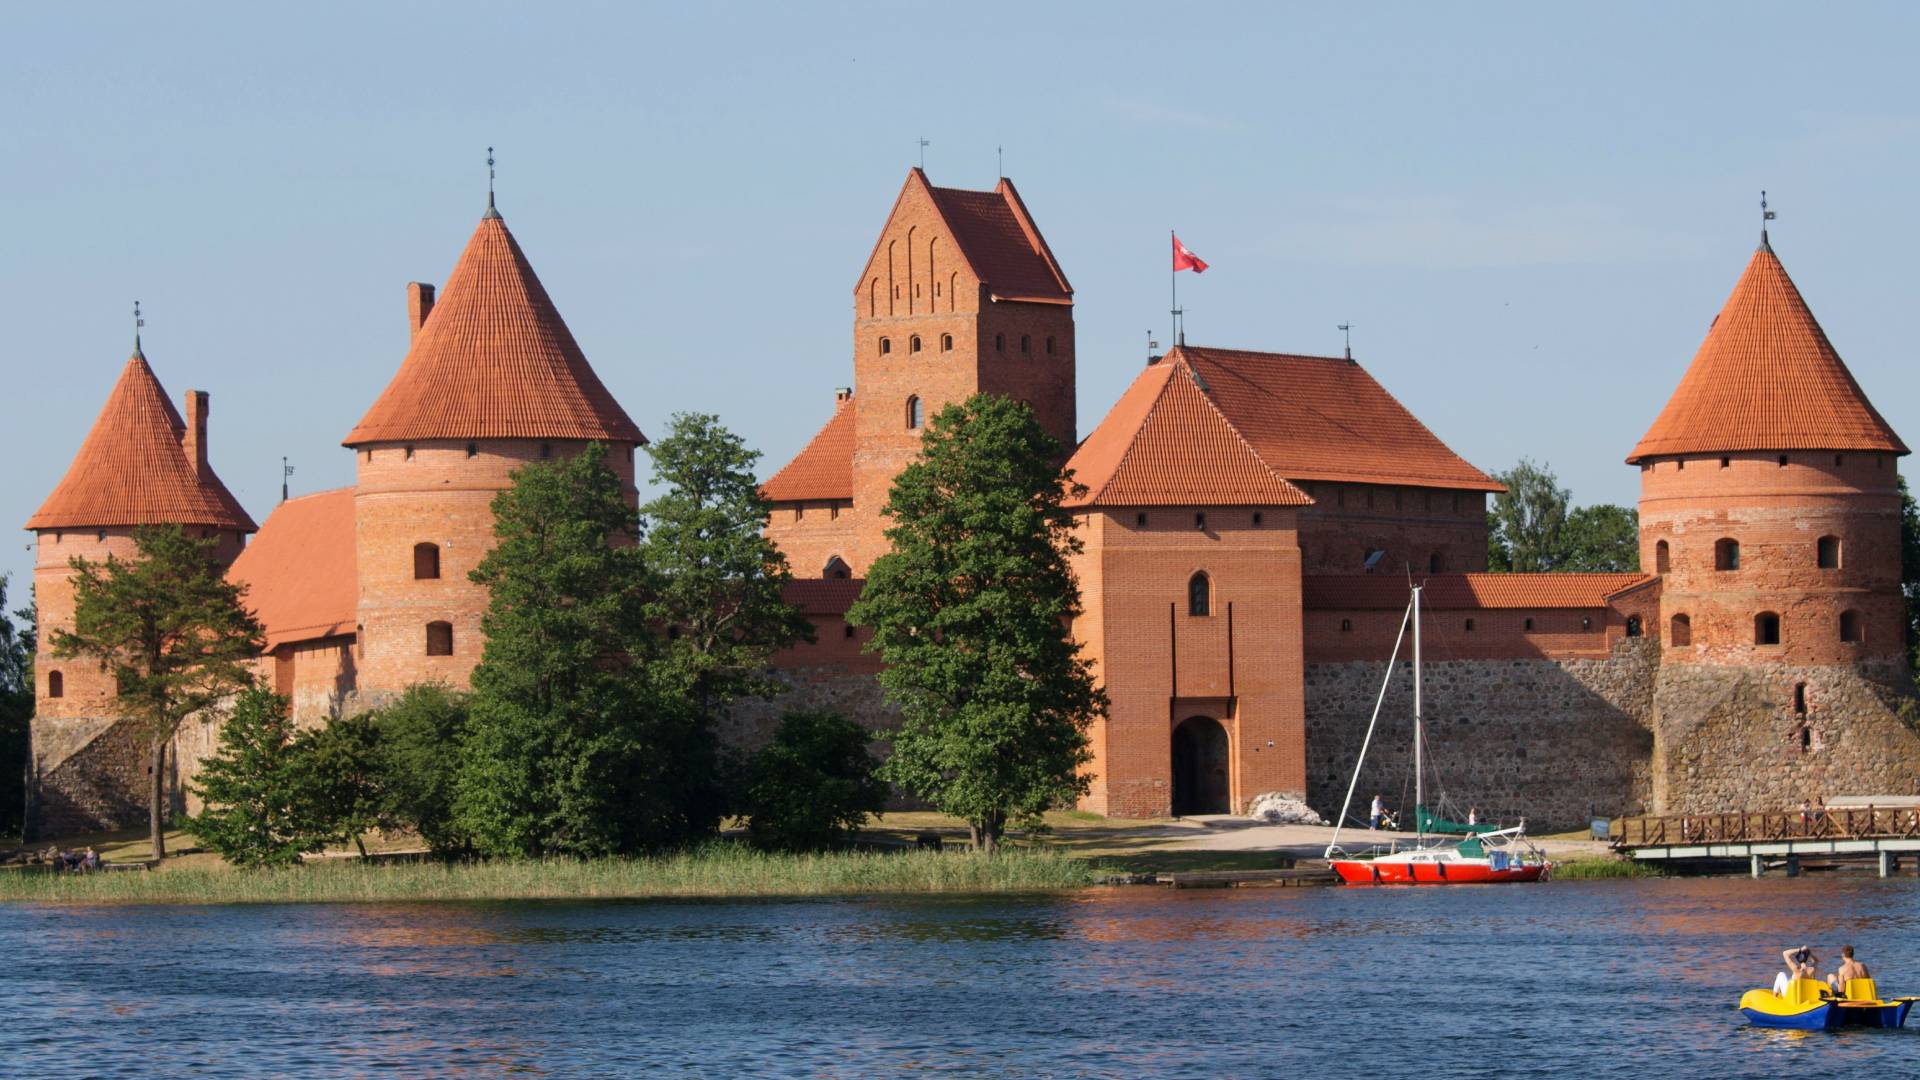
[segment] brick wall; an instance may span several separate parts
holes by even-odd
[[[1479,491],[1317,481],[1296,481],[1316,502],[1300,511],[1300,536],[1305,573],[1360,573],[1369,552],[1385,551],[1376,570],[1415,574],[1477,572],[1487,569],[1486,494]]]
[[[853,501],[848,499],[776,503],[772,505],[765,534],[785,556],[795,578],[822,578],[829,560],[837,556],[852,569],[855,562],[858,541]]]

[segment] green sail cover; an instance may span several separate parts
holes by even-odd
[[[1481,823],[1470,825],[1436,817],[1424,805],[1416,808],[1421,832],[1432,834],[1475,835],[1496,831],[1499,827],[1492,823]]]

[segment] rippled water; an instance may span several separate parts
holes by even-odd
[[[1151,888],[1103,889],[1063,898],[963,898],[721,903],[549,903],[346,906],[105,907],[0,906],[0,1071],[10,1075],[616,1075],[1293,1076],[1915,1076],[1920,1028],[1810,1035],[1749,1029],[1733,1007],[1743,989],[1770,983],[1782,946],[1811,940],[1829,965],[1841,942],[1854,942],[1889,992],[1920,992],[1920,883],[1806,876],[1796,880],[1701,879],[1413,890],[1260,889],[1174,893]]]

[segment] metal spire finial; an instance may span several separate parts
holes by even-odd
[[[1766,223],[1776,218],[1776,213],[1769,208],[1766,190],[1763,189],[1761,193],[1760,207],[1762,211],[1762,232],[1760,246],[1762,250],[1770,250],[1768,231]]]
[[[140,330],[144,325],[140,303],[137,299],[134,303],[134,317],[136,325],[135,344],[135,355],[143,355]]]
[[[489,145],[487,162],[489,177],[488,206],[484,217],[496,218],[500,216],[497,211],[495,204],[495,167],[494,148]]]
[[[925,151],[927,147],[931,145],[929,140],[922,136],[917,139],[918,143],[919,161],[919,168],[924,172],[925,162]]]
[[[1337,325],[1337,329],[1342,330],[1344,337],[1344,358],[1349,361],[1352,361],[1351,338],[1351,324],[1344,322]]]

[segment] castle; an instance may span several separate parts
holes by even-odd
[[[1627,460],[1641,470],[1641,574],[1487,574],[1486,497],[1502,487],[1450,449],[1353,359],[1177,345],[1150,363],[1084,439],[1076,427],[1073,289],[1011,180],[985,192],[938,187],[912,169],[853,288],[853,386],[836,391],[825,426],[763,485],[772,510],[767,530],[794,568],[791,595],[818,635],[775,658],[785,695],[737,707],[725,734],[751,743],[786,706],[835,707],[883,730],[891,721],[863,634],[844,620],[868,566],[886,550],[879,507],[935,411],[979,391],[1020,398],[1066,449],[1077,481],[1084,614],[1073,626],[1112,702],[1094,728],[1088,810],[1121,818],[1243,811],[1261,793],[1283,792],[1336,812],[1414,579],[1424,582],[1430,756],[1449,786],[1489,814],[1565,826],[1595,813],[1704,811],[1789,804],[1812,794],[1909,794],[1920,774],[1920,737],[1908,720],[1897,459],[1908,450],[1860,391],[1764,237],[1674,393]],[[426,679],[462,685],[481,655],[484,592],[466,578],[492,540],[489,504],[516,467],[602,442],[631,494],[641,432],[601,384],[499,214],[490,205],[443,288],[407,286],[412,343],[392,382],[343,441],[358,466],[355,486],[283,501],[258,530],[207,465],[208,395],[189,390],[183,418],[137,347],[66,476],[26,527],[37,535],[36,596],[42,630],[71,623],[68,559],[130,554],[135,527],[174,522],[213,538],[267,631],[260,672],[308,725],[374,704]],[[41,834],[141,820],[147,765],[98,670],[52,657],[42,633],[33,739],[33,827]],[[1400,792],[1412,757],[1388,740],[1370,755],[1366,786]],[[186,725],[174,746],[175,786],[212,747],[211,725]],[[1388,715],[1405,711],[1405,678],[1387,688]]]

